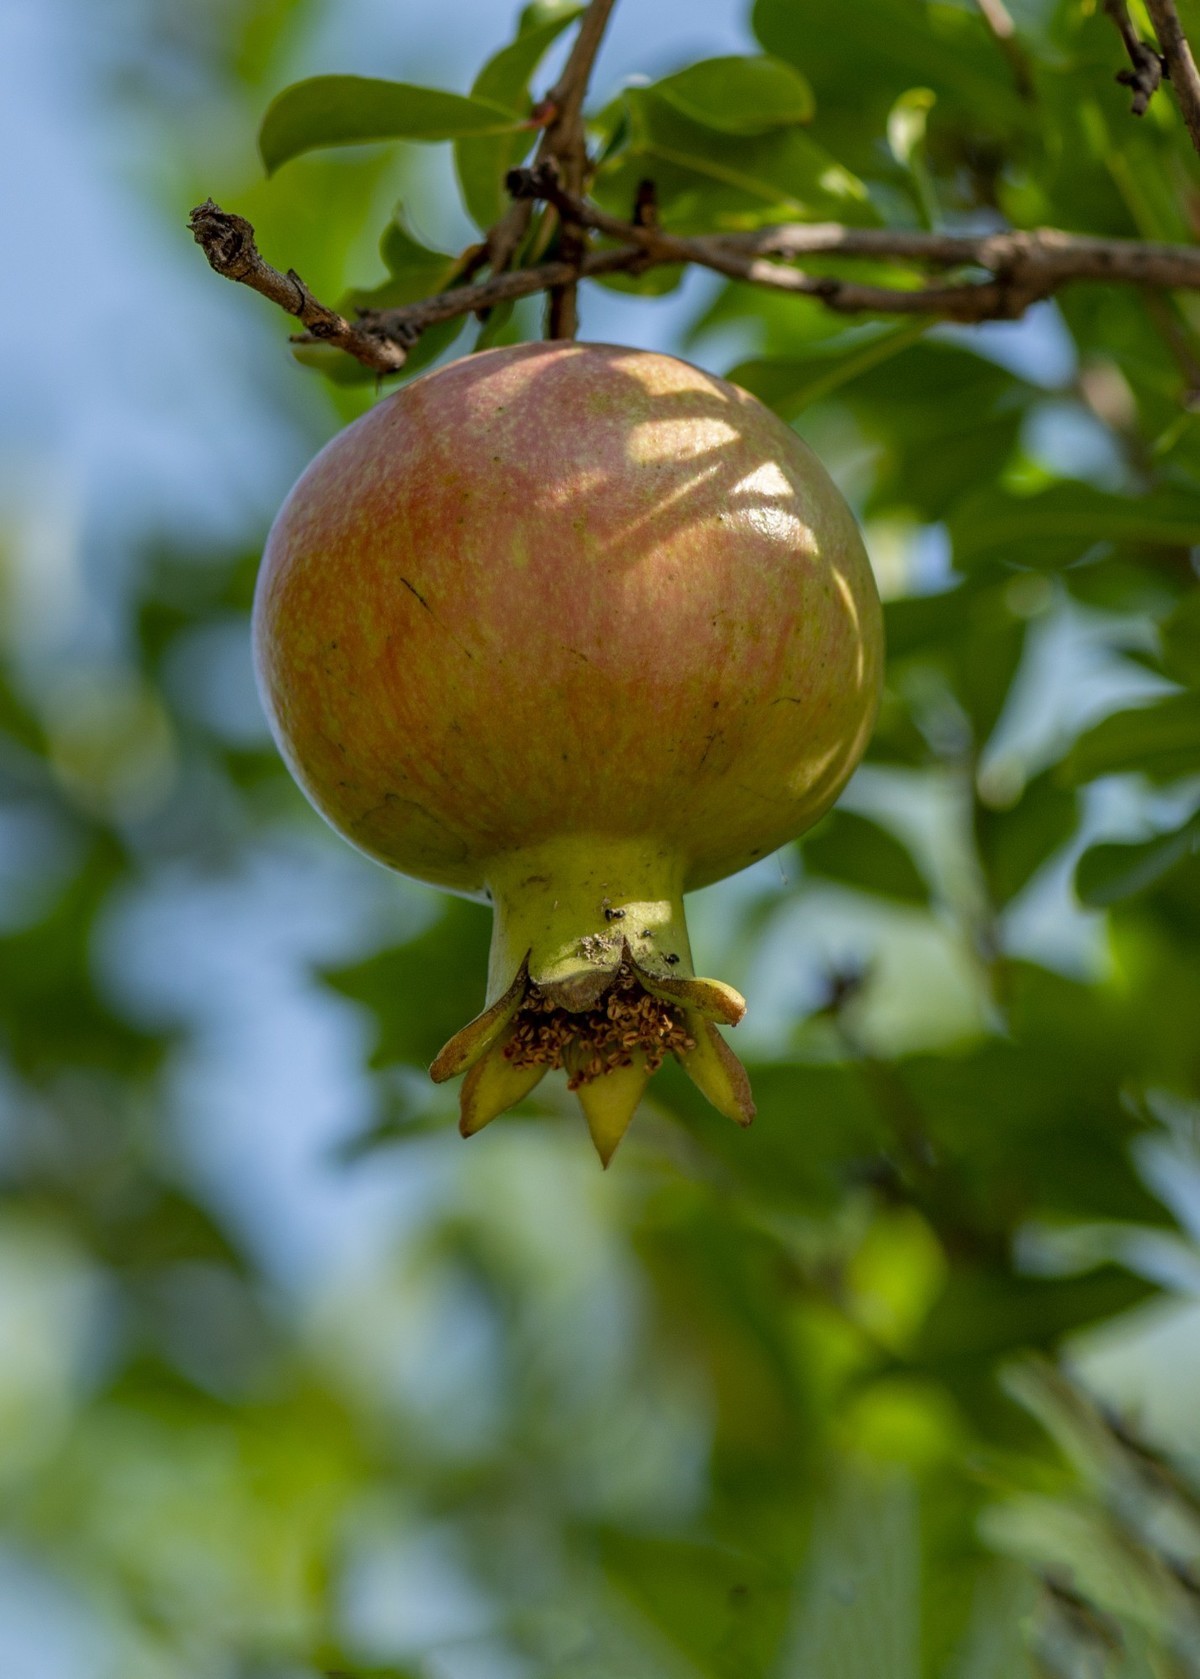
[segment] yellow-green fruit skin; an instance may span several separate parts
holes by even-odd
[[[882,616],[869,562],[851,511],[812,451],[759,401],[737,387],[665,354],[555,341],[498,349],[465,358],[407,384],[337,436],[300,477],[271,530],[255,602],[255,650],[261,688],[281,750],[316,808],[363,852],[410,875],[470,895],[520,878],[521,859],[592,846],[636,851],[670,897],[737,871],[806,830],[830,806],[862,754],[874,720],[882,676]]]

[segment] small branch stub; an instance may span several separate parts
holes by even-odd
[[[1140,38],[1131,20],[1125,0],[1105,0],[1104,10],[1112,20],[1120,36],[1130,62],[1129,66],[1116,74],[1115,81],[1132,89],[1131,113],[1139,117],[1144,115],[1166,72],[1166,64],[1162,55]]]
[[[190,212],[189,227],[214,271],[231,280],[248,285],[298,319],[307,330],[301,341],[326,343],[343,350],[379,374],[394,373],[404,365],[407,350],[419,335],[417,331],[380,334],[367,324],[354,324],[315,298],[295,270],[282,273],[264,260],[257,248],[253,226],[241,216],[224,211],[210,198]]]
[[[1140,38],[1130,16],[1125,0],[1104,0],[1104,9],[1118,30],[1131,66],[1118,73],[1116,79],[1133,90],[1131,109],[1135,116],[1142,116],[1162,82],[1169,80],[1194,149],[1200,154],[1200,74],[1173,0],[1146,0],[1146,8],[1157,37],[1158,49]]]
[[[1139,40],[1131,54],[1132,66],[1117,73],[1116,78],[1117,82],[1132,89],[1131,113],[1139,117],[1145,114],[1151,98],[1157,90],[1166,73],[1165,60],[1147,44]]]
[[[1146,7],[1157,36],[1164,64],[1163,75],[1169,79],[1194,148],[1200,154],[1200,77],[1190,45],[1184,33],[1174,0],[1146,0]]]

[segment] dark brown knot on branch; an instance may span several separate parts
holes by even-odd
[[[1151,99],[1164,79],[1169,79],[1169,71],[1165,59],[1145,42],[1137,40],[1129,46],[1133,67],[1125,68],[1116,73],[1115,80],[1133,91],[1131,114],[1140,117],[1144,115]]]
[[[262,260],[256,247],[253,227],[245,218],[222,210],[210,197],[190,212],[189,227],[214,271],[236,281],[243,281]]]

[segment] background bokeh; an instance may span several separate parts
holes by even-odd
[[[805,842],[692,900],[696,954],[751,1002],[738,1038],[761,1113],[743,1136],[664,1070],[607,1175],[556,1081],[467,1147],[423,1066],[481,1002],[488,916],[361,860],[313,816],[275,758],[253,686],[246,615],[265,528],[300,466],[376,393],[297,365],[281,317],[210,273],[184,226],[207,194],[254,221],[264,253],[329,299],[385,279],[376,243],[398,200],[413,235],[449,253],[473,239],[446,145],[318,152],[263,180],[253,139],[268,98],[296,77],[335,68],[461,89],[517,26],[509,1],[13,0],[0,59],[7,256],[0,279],[0,1087],[0,1674],[18,1679],[383,1679],[947,1679],[1200,1674],[1200,502],[1200,349],[1195,301],[1083,287],[1011,324],[963,329],[850,322],[692,272],[661,296],[585,287],[584,336],[675,350],[753,387],[812,440],[862,517],[888,611],[889,686],[877,742],[838,810]],[[808,0],[623,0],[597,66],[594,106],[611,133],[616,96],[701,57],[768,50],[806,73],[817,95],[811,135],[856,183],[845,213],[907,225],[1038,225],[1186,242],[1200,224],[1200,175],[1165,89],[1140,125],[1128,116],[1116,32],[1076,0],[1015,9],[1036,92],[1027,100],[973,6],[849,0],[832,14]],[[831,212],[764,172],[750,210],[718,174],[740,142],[657,112],[649,132],[673,226]],[[536,335],[535,303],[488,330]]]

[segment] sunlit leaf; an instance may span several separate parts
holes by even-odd
[[[814,110],[811,90],[802,76],[792,67],[772,57],[729,57],[701,60],[653,84],[645,91],[668,103],[692,121],[723,132],[740,135],[756,135],[810,121]]]
[[[734,135],[694,121],[647,89],[630,88],[623,97],[629,120],[628,140],[598,172],[594,190],[600,201],[624,214],[630,213],[640,181],[654,179],[661,218],[679,232],[695,226],[751,226],[773,219],[837,219],[861,223],[878,219],[861,181],[796,126],[757,135]]]
[[[813,87],[822,137],[855,169],[871,168],[874,149],[883,136],[888,112],[900,96],[913,87],[930,88],[950,120],[970,119],[976,134],[1017,130],[1029,120],[1008,66],[988,32],[981,15],[973,9],[929,5],[922,0],[849,0],[839,8],[836,28],[830,28],[827,10],[813,0],[757,0],[752,16],[756,36],[768,51],[799,67]]]
[[[474,135],[495,135],[516,132],[524,119],[519,114],[495,102],[405,83],[353,76],[329,75],[314,77],[288,87],[275,98],[264,117],[259,135],[259,151],[269,174],[300,154],[320,148],[389,140],[442,141]]]
[[[886,130],[890,149],[899,162],[910,167],[915,150],[923,145],[929,113],[936,102],[936,94],[929,88],[914,88],[908,90],[898,98],[889,114]]]

